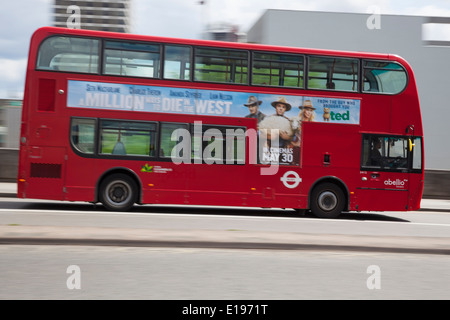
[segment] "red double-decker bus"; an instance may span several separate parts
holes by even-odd
[[[135,204],[171,204],[291,208],[301,211],[310,210],[318,217],[336,217],[344,211],[406,211],[419,209],[424,182],[423,133],[418,94],[412,69],[406,61],[395,55],[305,49],[264,45],[191,40],[44,27],[36,31],[31,40],[23,106],[18,183],[18,197],[74,201],[101,202],[108,210],[129,210]]]

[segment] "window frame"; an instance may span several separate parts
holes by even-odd
[[[208,159],[208,161],[212,161],[213,165],[246,165],[247,149],[247,144],[246,133],[247,129],[245,126],[231,125],[219,125],[209,123],[205,124],[202,124],[201,141],[201,164],[208,164],[203,156],[205,147],[205,143],[208,141],[204,141],[204,134],[207,130],[212,129],[216,129],[220,130],[222,134],[225,132],[223,139],[222,149],[223,153],[221,159],[222,163],[216,163],[215,160]],[[244,150],[243,159],[242,158],[243,163],[239,163],[239,159],[233,158],[233,163],[228,163],[229,159],[226,158],[227,153],[226,146],[227,137],[226,132],[227,129],[233,129],[234,131],[237,129],[242,129],[244,132],[243,146]],[[191,163],[199,164],[200,159],[195,157],[194,152],[194,141],[196,132],[194,131],[195,125],[191,123]]]
[[[36,54],[34,68],[35,71],[51,72],[62,73],[69,73],[87,75],[101,75],[102,73],[101,67],[102,63],[103,42],[101,38],[72,35],[55,34],[47,37],[42,40],[39,44]],[[97,67],[95,72],[86,72],[68,71],[52,69],[39,68],[39,60],[42,48],[46,42],[52,38],[59,38],[73,38],[86,40],[97,41]],[[51,58],[53,59],[56,55]]]
[[[161,71],[162,79],[172,81],[193,81],[193,67],[194,47],[192,46],[180,44],[172,43],[164,43],[162,46],[162,51],[163,53],[161,61],[162,61],[161,66]],[[189,74],[187,78],[186,79],[168,78],[165,73],[166,71],[166,61],[167,51],[166,51],[168,47],[178,47],[185,48],[189,49],[189,55],[188,59],[189,63]]]
[[[173,162],[173,159],[171,155],[167,156],[161,156],[162,147],[161,149],[162,141],[162,133],[163,127],[165,124],[172,125],[177,124],[175,125],[180,125],[180,129],[184,124],[186,130],[191,134],[191,143],[192,145],[192,140],[191,127],[190,123],[184,122],[163,121],[159,121],[158,124],[159,128],[158,128],[157,149],[157,153],[156,157],[158,161],[167,162]],[[175,158],[179,160],[180,158]],[[183,158],[180,160],[183,161]],[[173,130],[172,133],[173,135]]]
[[[391,172],[414,173],[422,173],[424,169],[423,166],[423,148],[422,150],[423,141],[422,137],[418,136],[401,135],[389,134],[380,134],[362,133],[361,138],[361,149],[360,170],[363,171]],[[406,167],[398,167],[396,168],[387,166],[377,165],[369,165],[364,163],[364,160],[368,161],[370,158],[371,149],[370,146],[370,141],[377,139],[386,139],[384,138],[393,139],[401,139],[407,143],[406,158]],[[415,149],[409,152],[409,140],[412,140],[413,144],[416,139],[419,139],[421,143],[420,147],[420,151],[421,161],[420,159],[421,169],[413,168],[414,154]],[[388,158],[394,162],[396,157],[390,157],[387,155],[381,156],[384,158]],[[369,141],[369,144],[366,146],[364,141]]]
[[[70,119],[69,132],[69,137],[70,145],[75,153],[81,156],[90,158],[97,157],[97,153],[98,125],[98,118],[86,117],[71,117]],[[94,128],[93,147],[93,151],[92,153],[88,153],[84,152],[77,147],[73,138],[74,138],[73,132],[74,120],[89,120],[94,122]]]
[[[362,59],[357,57],[349,57],[329,55],[307,55],[306,76],[305,81],[304,79],[305,85],[306,90],[338,92],[355,93],[361,93],[361,83],[360,85],[361,71]],[[354,60],[358,63],[355,69],[356,80],[347,80],[356,84],[356,90],[350,90],[327,88],[311,88],[309,84],[310,82],[310,75],[311,71],[310,68],[312,64],[311,61],[312,58],[331,59],[350,60],[348,61]],[[345,79],[336,79],[339,81],[348,81]],[[326,71],[328,77],[329,70]],[[334,80],[334,78],[331,79]]]
[[[251,77],[248,85],[254,86],[273,87],[277,88],[298,89],[305,89],[306,79],[307,56],[304,54],[298,53],[292,53],[269,51],[251,50],[251,68],[250,73]],[[302,61],[302,76],[299,75],[298,79],[301,79],[302,85],[296,86],[277,85],[267,84],[254,84],[254,75],[255,61],[266,62],[273,62],[278,63],[283,66],[289,64],[301,64],[297,62],[286,62],[278,60],[263,59],[254,57],[258,54],[262,54],[284,56],[301,57]],[[284,67],[279,69],[283,71],[283,73],[277,76],[280,78],[279,80],[283,79],[284,84],[286,75],[285,73],[286,69]]]
[[[98,118],[98,125],[97,132],[98,130],[97,139],[98,137],[97,144],[97,154],[98,156],[107,158],[112,157],[123,157],[127,159],[136,158],[142,159],[143,158],[157,158],[157,151],[159,151],[159,147],[158,143],[159,139],[159,122],[155,121],[144,121],[138,120],[120,119]],[[148,131],[154,133],[155,137],[155,155],[124,154],[102,153],[102,140],[103,136],[102,131],[104,128],[101,123],[108,121],[114,122],[129,123],[135,123],[150,124],[148,125],[154,124],[155,126],[154,130],[150,130]],[[149,146],[149,152],[150,150],[150,144]]]
[[[414,173],[422,173],[424,170],[424,156],[423,141],[423,137],[417,136],[413,136],[409,139],[412,139],[414,144],[414,149],[410,152],[411,154],[411,172]],[[417,150],[418,146],[416,145],[417,141],[418,139],[420,142],[420,150],[419,148],[420,156],[420,168],[415,168],[414,166],[415,154],[415,150]]]
[[[223,47],[194,46],[192,54],[193,56],[192,61],[192,65],[191,70],[192,74],[191,78],[193,82],[202,83],[212,83],[234,85],[241,85],[246,86],[250,85],[250,77],[251,55],[251,51],[249,50],[238,49]],[[247,73],[241,73],[246,75],[246,81],[241,83],[235,81],[236,77],[234,77],[233,82],[225,81],[221,81],[197,80],[196,76],[197,70],[200,70],[196,68],[197,61],[197,57],[210,57],[224,59],[229,59],[246,61],[247,65],[242,68],[247,68]],[[230,58],[225,56],[213,55],[210,56],[206,55],[199,55],[197,52],[200,50],[213,50],[235,52],[240,52],[246,54],[246,59],[241,59],[232,57]],[[237,73],[232,71],[234,70],[229,70],[230,78]]]
[[[405,67],[400,63],[396,61],[392,60],[369,59],[361,58],[361,87],[360,92],[363,94],[389,95],[394,96],[399,95],[405,91],[409,87],[410,78],[409,74]],[[387,70],[397,72],[403,71],[406,77],[405,85],[401,91],[395,93],[389,92],[372,91],[364,90],[365,76],[365,70],[384,70],[380,67],[366,67],[365,64],[366,62],[379,63],[392,63],[397,65],[401,67],[401,70],[393,69],[385,69]]]
[[[162,79],[162,75],[163,69],[162,70],[164,56],[163,55],[163,49],[165,45],[164,43],[151,42],[137,41],[131,40],[115,39],[105,38],[100,42],[102,42],[101,53],[101,70],[100,74],[103,76],[114,77],[137,78],[142,79]],[[142,76],[134,75],[127,75],[110,73],[106,73],[106,64],[107,60],[106,51],[108,50],[113,50],[117,52],[124,52],[143,53],[158,54],[159,56],[158,63],[153,66],[153,74],[157,73],[157,77]],[[152,46],[157,46],[159,50],[158,51],[138,50],[113,48],[107,48],[107,42],[128,44],[132,44]],[[117,65],[122,67],[122,63]]]

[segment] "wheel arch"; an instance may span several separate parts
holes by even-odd
[[[109,169],[102,174],[99,178],[96,184],[95,193],[95,202],[99,202],[100,201],[99,196],[99,190],[101,185],[105,178],[111,175],[116,174],[125,174],[131,177],[136,183],[138,187],[138,197],[137,195],[138,203],[141,204],[142,202],[142,183],[140,179],[136,173],[132,170],[128,168],[122,167],[115,167]]]
[[[326,176],[320,178],[313,183],[309,191],[308,198],[308,208],[311,208],[311,199],[313,192],[316,187],[322,183],[332,183],[336,185],[341,188],[344,194],[345,198],[344,210],[347,211],[349,210],[349,197],[350,195],[349,190],[347,186],[340,178],[333,176]]]

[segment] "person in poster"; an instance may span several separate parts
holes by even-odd
[[[250,114],[249,114],[244,117],[249,118],[255,118],[257,119],[257,123],[259,123],[265,118],[265,114],[263,114],[259,109],[260,104],[261,106],[262,101],[258,100],[255,96],[249,96],[248,101],[244,106],[248,107]]]
[[[301,126],[302,122],[315,121],[315,114],[314,110],[316,110],[311,101],[312,100],[305,100],[302,105],[299,106],[300,111],[298,117],[294,117],[291,119],[293,128],[294,130],[294,134],[293,138],[291,142],[291,146],[293,149],[293,164],[299,165],[300,161],[300,155],[301,133]]]
[[[264,133],[267,138],[263,147],[263,151],[262,158],[263,162],[277,162],[280,164],[290,164],[292,161],[292,148],[289,148],[290,143],[294,132],[293,132],[290,119],[284,114],[291,109],[291,104],[289,104],[283,96],[270,104],[275,108],[275,114],[265,117],[265,119],[260,122],[258,127],[259,131]],[[271,142],[275,139],[278,139],[278,147],[271,146]],[[277,136],[273,135],[277,134]]]
[[[312,100],[305,100],[302,106],[299,106],[300,111],[299,114],[300,121],[315,121],[315,114],[314,110],[316,110],[311,101]]]

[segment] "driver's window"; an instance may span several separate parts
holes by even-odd
[[[386,161],[387,159],[387,165],[389,169],[408,169],[408,160],[407,162],[408,154],[408,140],[404,138],[389,137],[384,139],[387,143],[387,149],[388,151]]]
[[[363,135],[361,167],[370,170],[398,170],[402,171],[408,169],[408,139],[404,137],[386,136],[374,135]]]

